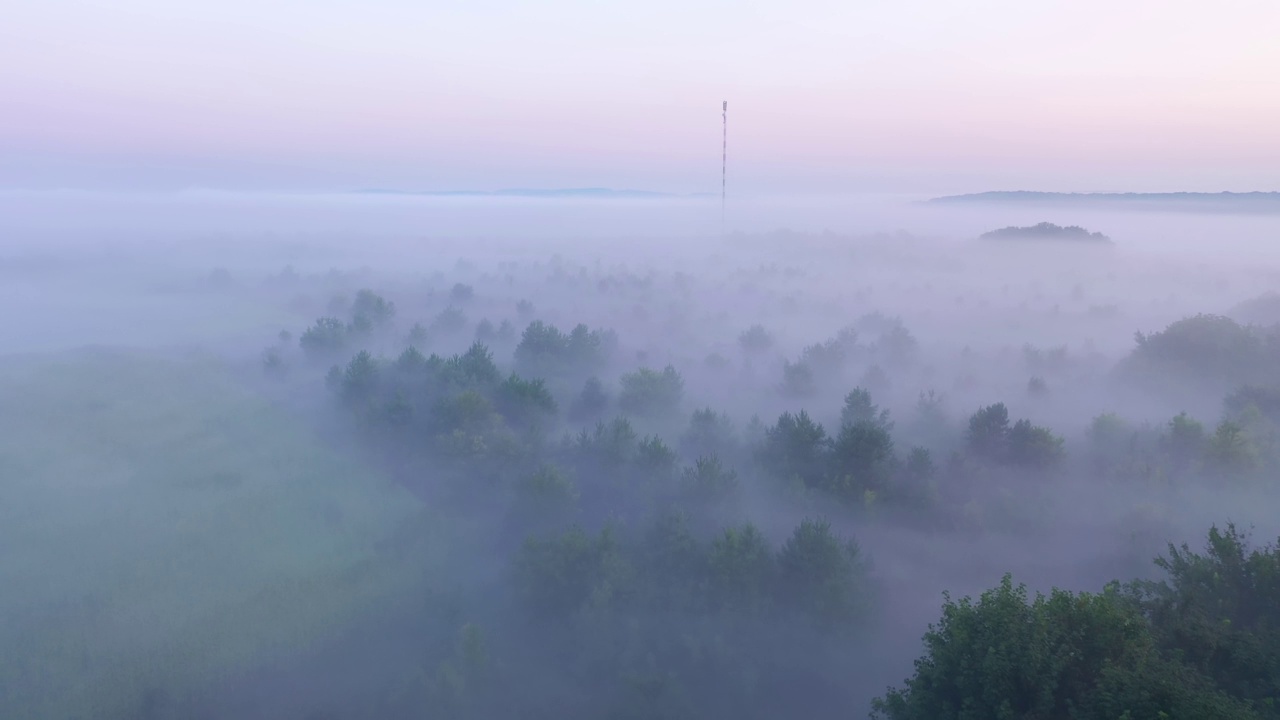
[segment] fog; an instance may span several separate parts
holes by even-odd
[[[1073,207],[925,206],[920,196],[732,197],[722,224],[719,198],[569,200],[178,192],[160,194],[8,191],[0,197],[0,588],[0,716],[7,718],[866,717],[872,699],[908,676],[944,597],[978,594],[1009,574],[1034,589],[1098,590],[1111,581],[1158,577],[1152,560],[1171,543],[1200,546],[1209,527],[1233,522],[1262,542],[1280,535],[1275,473],[1280,457],[1280,252],[1280,216],[1136,212]],[[798,561],[806,519],[858,549],[836,582]],[[1106,233],[1113,244],[980,240],[984,231],[1047,222]],[[750,522],[777,560],[756,579],[739,528]],[[651,558],[687,539],[691,560]],[[1006,420],[974,415],[999,403]],[[686,533],[662,524],[680,513]]]

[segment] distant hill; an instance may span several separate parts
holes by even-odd
[[[1240,303],[1227,312],[1228,316],[1241,323],[1268,326],[1275,325],[1280,327],[1280,292],[1271,292]]]
[[[709,197],[710,193],[680,194],[628,189],[590,188],[568,188],[564,189],[530,189],[470,190],[424,191],[396,189],[370,189],[355,191],[360,194],[404,195],[450,197],[504,197],[537,198],[676,198]]]
[[[941,205],[970,204],[1018,204],[1023,205],[1080,206],[1087,205],[1113,207],[1126,209],[1201,212],[1280,213],[1280,192],[1212,193],[1179,192],[1171,193],[1067,193],[1020,191],[995,191],[979,193],[939,197],[923,201],[927,204]]]
[[[1044,241],[1062,241],[1098,244],[1111,244],[1112,240],[1107,236],[1099,232],[1091,232],[1079,226],[1061,226],[1046,222],[1042,222],[1034,226],[1024,227],[1016,227],[1012,226],[984,233],[980,238],[987,240]]]

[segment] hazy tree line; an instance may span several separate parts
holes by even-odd
[[[1068,435],[1013,415],[1000,398],[956,414],[942,393],[924,391],[909,416],[895,418],[875,401],[892,368],[913,362],[917,343],[900,321],[875,315],[785,362],[774,389],[795,406],[775,417],[738,418],[690,400],[680,368],[629,364],[619,355],[614,331],[580,325],[565,330],[536,318],[532,306],[517,307],[518,322],[478,322],[470,348],[452,355],[429,352],[439,337],[463,335],[469,323],[455,307],[472,301],[471,287],[457,284],[435,320],[397,332],[395,305],[372,291],[266,352],[268,372],[321,374],[353,437],[429,502],[475,521],[475,555],[499,559],[494,572],[457,579],[435,612],[443,623],[414,683],[388,697],[376,713],[436,717],[729,717],[848,716],[866,705],[848,670],[876,651],[868,640],[888,597],[849,527],[872,517],[940,533],[975,532],[1010,521],[1000,497],[1007,487],[1029,493],[1080,479],[1143,488],[1230,483],[1268,487],[1280,458],[1280,334],[1212,316],[1193,317],[1144,337],[1120,369],[1138,383],[1161,383],[1189,372],[1215,378],[1226,387],[1221,420],[1206,423],[1182,412],[1161,425],[1135,424],[1114,413],[1098,415],[1084,432]],[[1280,718],[1280,552],[1228,527],[1210,530],[1204,554],[1171,545],[1158,562],[1164,578],[1033,597],[1010,579],[976,599],[947,600],[912,677],[874,701],[874,713],[885,718]],[[872,368],[849,385],[838,417],[824,424],[805,408],[818,392],[845,378],[849,357],[861,352]],[[748,362],[773,347],[771,332],[757,324],[742,331],[738,348]],[[784,529],[752,523],[760,507],[787,508],[795,523]],[[1032,378],[1028,392],[1045,392],[1044,379]],[[1037,351],[1034,360],[1048,367],[1056,360]]]

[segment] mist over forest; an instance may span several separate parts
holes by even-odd
[[[625,200],[5,193],[0,202],[0,588],[0,718],[395,720],[401,718],[1280,718],[1280,264],[1277,217],[1113,212],[1105,207],[922,206],[902,197],[734,199],[721,235],[718,198]],[[1112,242],[990,242],[983,233],[1046,223],[1105,234]]]

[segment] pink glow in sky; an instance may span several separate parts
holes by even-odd
[[[223,0],[215,2],[43,0],[8,3],[0,27],[0,187],[192,187],[327,189],[400,186],[426,189],[605,186],[690,192],[715,190],[719,179],[720,100],[730,100],[730,159],[738,187],[759,190],[888,190],[914,192],[1024,188],[1059,190],[1280,190],[1280,4],[1273,0],[1204,2],[983,0],[914,2],[648,0],[639,3],[364,0]]]

